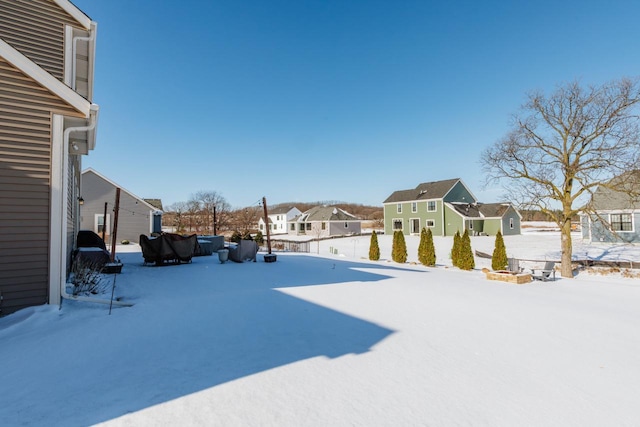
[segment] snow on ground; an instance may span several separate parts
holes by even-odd
[[[114,307],[110,316],[106,305],[65,301],[61,309],[45,306],[30,308],[0,319],[0,359],[6,369],[0,383],[2,425],[81,426],[100,424],[111,426],[204,425],[235,426],[334,426],[463,425],[486,426],[633,426],[640,417],[637,397],[640,393],[640,280],[580,273],[576,278],[519,285],[488,281],[478,269],[490,260],[477,259],[477,269],[467,273],[451,267],[447,256],[452,239],[437,239],[438,268],[415,265],[418,238],[407,237],[409,263],[401,265],[389,261],[391,236],[379,236],[383,261],[368,262],[369,237],[334,239],[311,244],[312,254],[279,253],[276,263],[221,263],[216,256],[194,258],[191,264],[157,267],[143,266],[138,245],[118,246],[118,255],[124,263],[123,273],[115,276],[116,294],[135,305],[129,308]],[[532,260],[557,258],[560,238],[546,232],[504,238],[509,255]],[[576,249],[595,257],[626,257],[639,260],[637,246],[594,246],[576,242]],[[494,238],[472,238],[474,249],[492,252]]]

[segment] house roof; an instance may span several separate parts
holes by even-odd
[[[640,209],[640,170],[634,170],[613,178],[608,182],[598,187],[594,193],[592,198],[591,205],[594,210],[610,210],[633,209]]]
[[[294,209],[296,209],[295,206],[279,206],[272,209],[270,208],[268,213],[271,215],[287,214],[289,212]]]
[[[296,222],[330,221],[359,221],[359,218],[339,208],[331,206],[317,206],[312,208],[292,219],[291,221]]]
[[[482,203],[476,203],[472,204],[452,202],[447,204],[450,206],[461,215],[468,218],[501,218],[512,205],[508,203],[490,203],[486,204]]]
[[[497,217],[502,217],[512,205],[508,203],[489,203],[487,204],[479,204],[479,210],[482,216],[486,218]]]
[[[130,196],[138,200],[147,206],[150,210],[159,211],[163,211],[160,209],[148,202],[147,200],[161,200],[159,199],[144,199],[132,193],[113,181],[91,168],[88,168],[82,171],[82,176],[88,173],[92,173],[110,184],[115,187],[120,189],[125,192]]]
[[[162,202],[161,199],[143,199],[144,201],[159,210],[163,210]]]
[[[391,203],[422,200],[437,199],[441,199],[453,188],[456,183],[460,181],[460,178],[451,179],[431,182],[421,183],[414,189],[394,191],[383,203]]]

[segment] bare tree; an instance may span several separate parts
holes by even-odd
[[[326,222],[317,222],[317,221],[312,224],[311,234],[314,236],[314,240],[316,240],[317,244],[317,253],[319,254],[320,245],[321,237],[322,237],[328,233],[325,230],[326,226]]]
[[[199,191],[191,196],[189,203],[194,203],[198,205],[202,223],[204,226],[205,230],[213,232],[214,208],[218,228],[223,229],[228,228],[228,223],[230,206],[222,195],[214,191]]]
[[[184,231],[184,213],[188,211],[188,205],[184,202],[177,202],[167,207],[167,212],[172,213],[172,219],[170,224],[178,234]]]
[[[235,229],[244,233],[257,229],[258,225],[258,221],[261,215],[262,211],[260,207],[256,206],[241,208],[230,212],[231,221]]]
[[[598,86],[582,87],[577,81],[559,87],[548,97],[538,92],[529,94],[519,114],[514,115],[511,131],[505,137],[483,152],[482,159],[488,182],[502,181],[510,198],[524,208],[536,208],[553,218],[561,230],[561,276],[572,277],[571,261],[572,257],[571,218],[580,212],[590,212],[589,199],[598,186],[616,186],[612,178],[626,171],[638,168],[640,145],[637,109],[640,99],[640,93],[637,79],[623,79]]]

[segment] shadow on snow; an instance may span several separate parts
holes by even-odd
[[[47,376],[28,392],[30,402],[14,402],[23,408],[11,408],[21,414],[20,421],[70,426],[95,424],[260,372],[303,360],[320,356],[332,358],[365,352],[394,332],[387,328],[283,293],[275,288],[338,284],[348,282],[375,282],[387,278],[392,270],[405,270],[399,266],[351,262],[300,255],[279,255],[276,263],[219,263],[216,256],[194,258],[193,263],[162,268],[143,266],[140,253],[125,253],[119,255],[125,266],[116,283],[118,293],[135,303],[135,307],[115,309],[109,317],[106,307],[93,304],[65,302],[62,310],[89,311],[86,322],[76,322],[60,334],[66,334],[61,338],[51,337],[61,345],[50,345],[46,352],[25,355],[24,366],[40,366]],[[70,360],[67,367],[50,366],[53,361]],[[32,402],[48,402],[40,414]],[[46,413],[51,406],[58,408],[53,417]],[[63,395],[57,390],[64,383]]]

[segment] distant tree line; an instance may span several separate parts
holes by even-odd
[[[163,216],[163,227],[177,233],[187,234],[191,233],[202,234],[213,234],[215,218],[215,233],[230,236],[236,234],[245,235],[258,232],[258,221],[264,214],[263,207],[259,205],[239,208],[232,208],[223,196],[215,191],[198,191],[190,196],[188,201],[175,203],[166,207]],[[321,201],[319,202],[297,202],[281,203],[269,206],[269,210],[284,207],[294,206],[303,212],[319,205],[329,205],[338,207],[361,219],[376,222],[381,228],[383,221],[383,207],[333,201]]]

